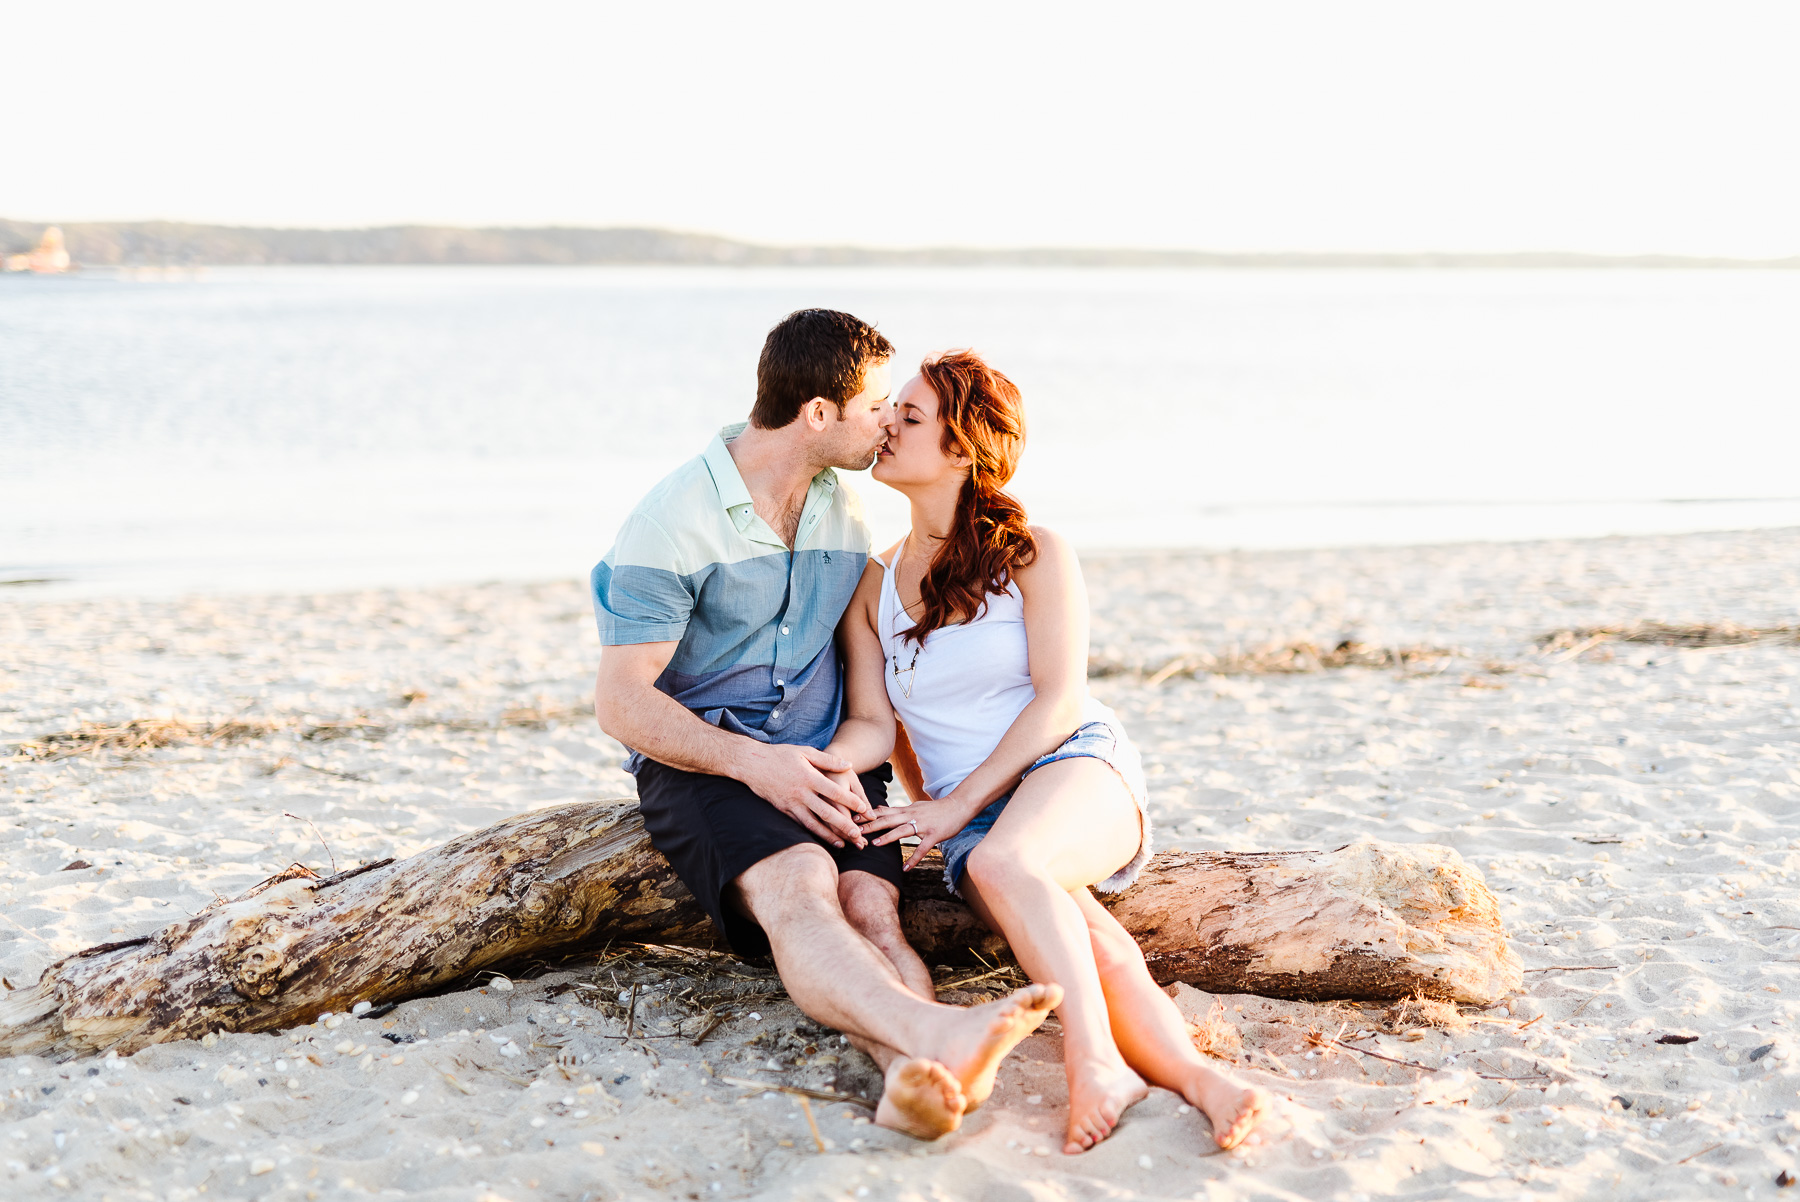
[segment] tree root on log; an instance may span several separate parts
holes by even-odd
[[[35,986],[0,997],[0,1055],[70,1056],[116,1048],[120,1053],[216,1031],[270,1031],[312,1022],[321,1012],[408,999],[524,954],[570,953],[618,940],[724,950],[712,923],[649,842],[633,802],[569,803],[523,814],[405,859],[322,879],[299,865],[150,936],[86,949],[49,966]],[[1521,987],[1522,965],[1507,943],[1496,900],[1476,872],[1448,847],[1358,842],[1330,852],[1163,852],[1130,889],[1101,899],[1139,941],[1159,982],[1184,981],[1211,992],[1248,992],[1283,998],[1385,1000],[1412,996],[1489,1006]],[[907,877],[903,908],[907,936],[929,963],[954,963],[1004,953],[1004,944],[946,892],[935,855]]]

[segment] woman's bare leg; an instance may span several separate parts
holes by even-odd
[[[1071,1107],[1064,1153],[1082,1152],[1109,1135],[1125,1109],[1148,1093],[1143,1080],[1128,1066],[1117,1045],[1086,916],[1070,891],[1104,878],[1132,859],[1141,841],[1141,817],[1118,774],[1101,761],[1083,756],[1049,764],[1024,779],[992,830],[970,854],[961,889],[984,921],[1005,935],[1019,961],[1034,981],[1062,985],[1063,999],[1057,1011],[1063,1026]],[[970,1096],[971,1107],[985,1098]]]
[[[1264,1090],[1247,1086],[1213,1067],[1194,1046],[1186,1023],[1174,1003],[1150,975],[1137,942],[1086,888],[1071,893],[1088,924],[1096,965],[1111,1017],[1113,1037],[1126,1062],[1149,1082],[1178,1093],[1208,1117],[1219,1148],[1235,1147],[1268,1113],[1273,1101]]]

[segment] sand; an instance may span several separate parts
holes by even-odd
[[[1284,1100],[1285,1133],[1239,1154],[1215,1154],[1200,1117],[1158,1090],[1095,1152],[1058,1153],[1066,1098],[1053,1024],[1007,1062],[995,1099],[949,1139],[923,1146],[869,1125],[856,1104],[808,1100],[820,1143],[787,1083],[851,1096],[874,1088],[867,1061],[795,1012],[764,968],[640,957],[580,962],[290,1032],[161,1045],[128,1058],[0,1060],[0,1190],[9,1198],[858,1198],[1772,1198],[1800,1140],[1800,645],[1688,649],[1616,641],[1545,651],[1535,640],[1554,630],[1649,621],[1800,625],[1800,530],[1658,538],[1293,553],[1089,557],[1099,695],[1119,711],[1145,752],[1161,847],[1280,848],[1336,845],[1358,836],[1448,844],[1480,867],[1499,896],[1528,967],[1527,994],[1439,1029],[1374,1008],[1178,995],[1196,1019],[1218,1011],[1215,1046]],[[33,602],[22,589],[0,608],[0,742],[147,718],[261,724],[246,739],[0,764],[0,975],[16,987],[79,947],[148,932],[297,860],[322,867],[403,855],[533,805],[630,794],[620,752],[583,713],[596,640],[581,585],[562,583],[303,596]],[[1329,648],[1350,637],[1374,648],[1431,647],[1451,654],[1292,675],[1185,675],[1184,660],[1303,640]],[[730,1016],[696,1047],[696,999]],[[1313,1029],[1408,1066],[1307,1042]]]

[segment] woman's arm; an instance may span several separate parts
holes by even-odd
[[[911,868],[931,846],[959,830],[989,804],[1015,787],[1028,766],[1068,738],[1079,724],[1086,687],[1088,643],[1088,602],[1077,558],[1059,534],[1033,526],[1039,554],[1032,564],[1014,573],[1023,600],[1029,665],[1035,697],[1011,724],[992,754],[944,798],[907,808],[904,818],[877,809],[859,818],[865,832],[886,831],[872,843],[882,845],[917,830],[921,841],[906,866]]]
[[[883,675],[886,660],[873,626],[884,570],[871,560],[837,628],[836,636],[846,688],[847,714],[825,751],[850,762],[854,772],[867,772],[889,759],[895,744],[895,718],[885,690]]]

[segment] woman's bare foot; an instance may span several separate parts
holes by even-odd
[[[1148,1089],[1142,1078],[1123,1063],[1109,1064],[1069,1065],[1070,1109],[1064,1154],[1074,1154],[1086,1151],[1110,1135],[1126,1108],[1147,1097]]]
[[[1062,1000],[1063,990],[1056,984],[1031,984],[1000,1000],[965,1009],[947,1029],[935,1048],[927,1049],[928,1057],[944,1065],[960,1082],[967,1110],[973,1110],[990,1096],[999,1064],[1014,1047],[1035,1029]]]
[[[1238,1145],[1272,1114],[1273,1100],[1267,1092],[1259,1088],[1246,1086],[1231,1077],[1207,1067],[1199,1067],[1183,1092],[1184,1097],[1207,1116],[1212,1126],[1215,1141],[1222,1150],[1228,1150]]]
[[[921,1140],[934,1140],[957,1129],[966,1108],[961,1083],[944,1065],[923,1059],[896,1059],[890,1064],[885,1076],[885,1086],[874,1120],[877,1124]]]

